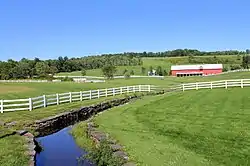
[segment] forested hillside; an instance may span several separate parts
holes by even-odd
[[[70,59],[66,57],[60,57],[56,60],[46,60],[44,61],[37,58],[33,60],[23,59],[19,61],[9,60],[6,62],[0,62],[0,79],[8,79],[31,78],[35,76],[45,77],[49,74],[53,75],[59,72],[67,72],[78,71],[84,69],[96,69],[101,68],[107,65],[118,66],[133,66],[142,65],[141,57],[126,56],[117,55],[115,56],[106,55],[104,56],[92,56],[80,58],[72,58]]]

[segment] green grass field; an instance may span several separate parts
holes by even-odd
[[[176,93],[160,96],[146,97],[142,100],[137,101],[133,103],[112,109],[95,118],[96,123],[100,125],[100,129],[110,134],[122,144],[133,160],[137,162],[141,165],[155,166],[156,165],[171,165],[175,166],[184,165],[188,166],[201,165],[201,166],[208,165],[214,166],[217,165],[241,165],[241,166],[250,164],[250,98],[250,88],[233,88],[228,90],[222,89],[191,91],[180,93]]]
[[[141,67],[145,67],[146,69],[146,71],[148,71],[150,66],[151,66],[155,69],[158,67],[156,66],[160,66],[168,72],[170,71],[170,69],[171,65],[190,64],[187,56],[183,57],[175,57],[155,58],[157,57],[151,58],[142,58],[143,64],[142,66],[117,66],[117,71],[115,75],[123,75],[124,70],[126,69],[129,71],[133,70],[136,76],[137,75],[147,75],[147,72],[144,74],[141,73]],[[227,64],[224,65],[227,66],[230,64],[241,64],[241,57],[234,56],[230,55],[231,56],[226,55],[224,56],[216,56],[216,57],[219,61],[224,60],[222,61],[227,61]],[[87,70],[86,73],[87,76],[103,76],[101,69],[95,69],[91,70]],[[65,72],[59,73],[56,75],[61,76],[81,76],[81,71],[76,71],[74,72]],[[196,56],[195,58],[198,60],[213,58],[215,56]]]
[[[96,120],[101,125],[101,129],[110,133],[120,141],[124,145],[132,158],[137,161],[142,165],[151,165],[155,163],[159,165],[191,165],[224,165],[228,165],[230,156],[235,161],[230,161],[235,165],[245,165],[239,157],[240,156],[248,162],[247,155],[248,145],[243,141],[248,141],[247,133],[248,104],[248,94],[250,90],[238,88],[226,90],[222,89],[209,91],[205,90],[189,92],[164,96],[152,97],[147,97],[132,104],[116,108],[100,116]],[[12,99],[33,97],[41,95],[102,88],[142,84],[148,84],[157,85],[163,88],[173,85],[187,82],[206,81],[229,79],[233,79],[250,78],[250,72],[240,72],[208,77],[190,77],[186,78],[166,77],[164,79],[150,78],[120,79],[111,80],[104,83],[74,83],[70,82],[54,83],[0,83],[0,99]],[[113,97],[67,104],[63,104],[58,106],[52,106],[31,111],[23,111],[0,114],[0,121],[7,122],[16,121],[17,125],[14,128],[4,129],[0,126],[0,136],[17,129],[22,129],[33,121],[91,104],[112,99]],[[0,154],[1,158],[0,165],[24,165],[29,161],[25,158],[22,138],[17,136],[11,136],[0,140]],[[220,142],[217,144],[213,143],[222,136],[228,138],[225,143]],[[215,127],[220,124],[219,128],[212,129],[208,132],[209,127]],[[218,153],[223,153],[225,149],[225,156],[219,156]],[[201,149],[196,148],[203,144],[206,146]],[[186,147],[191,142],[195,143],[190,145],[193,149]],[[236,123],[233,118],[239,118],[239,122]],[[166,136],[177,133],[176,137]],[[223,128],[228,125],[235,128]],[[82,140],[81,135],[75,140]],[[177,102],[181,98],[183,102]],[[241,135],[247,139],[241,139]],[[219,146],[225,144],[225,148]],[[190,140],[185,138],[190,136]],[[231,142],[235,137],[235,142]],[[237,156],[236,152],[240,154]],[[4,161],[10,161],[9,163]]]
[[[0,83],[0,99],[11,99],[26,98],[40,96],[44,94],[53,94],[58,93],[71,92],[69,91],[75,92],[93,89],[110,88],[123,86],[136,85],[143,84],[141,85],[149,84],[153,85],[157,85],[163,88],[172,85],[183,83],[202,81],[222,80],[225,79],[237,79],[250,78],[250,72],[236,72],[238,73],[233,73],[214,76],[204,77],[188,77],[184,78],[176,77],[165,77],[164,79],[154,78],[140,78],[120,79],[108,80],[104,83],[75,83],[71,82],[51,83]]]

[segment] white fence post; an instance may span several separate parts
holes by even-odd
[[[139,92],[141,92],[141,85],[139,85]]]
[[[123,94],[122,87],[120,87],[120,94]]]
[[[182,84],[182,91],[185,91],[185,86],[186,85]]]
[[[133,91],[135,94],[136,90],[136,86],[133,86]]]
[[[210,88],[213,89],[213,82],[210,83]]]
[[[225,82],[225,89],[227,89],[227,84],[228,84],[226,80]]]
[[[151,90],[151,86],[149,84],[148,86],[148,92],[152,91]]]
[[[80,93],[80,101],[83,101],[83,94],[81,90]]]
[[[97,93],[97,97],[100,98],[100,90],[98,88]]]
[[[33,107],[32,98],[29,98],[29,111],[32,111]]]
[[[243,79],[241,79],[241,88],[243,88],[244,84],[243,83]]]
[[[127,93],[129,93],[129,86],[127,86]]]
[[[69,96],[70,104],[72,101],[72,94],[73,93],[69,92]]]
[[[44,107],[46,107],[47,106],[46,95],[43,95]]]
[[[113,88],[113,96],[115,96],[115,88]]]
[[[105,92],[105,96],[108,97],[108,89],[106,87]]]
[[[196,90],[198,90],[198,82],[196,82]]]
[[[91,101],[92,97],[92,91],[90,89],[89,94],[90,92],[89,96],[90,94],[89,98]]]
[[[59,94],[56,94],[57,104],[58,106],[60,103]]]
[[[0,110],[2,114],[3,112],[3,108],[4,108],[3,104],[3,100],[0,100]]]

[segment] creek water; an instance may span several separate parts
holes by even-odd
[[[72,127],[67,127],[53,134],[44,137],[40,137],[36,139],[37,141],[43,149],[40,153],[37,153],[36,158],[36,166],[92,166],[94,165],[89,162],[84,160],[79,161],[79,159],[78,158],[87,153],[84,150],[77,146],[74,139],[69,132],[70,132],[71,128]]]

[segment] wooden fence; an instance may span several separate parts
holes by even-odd
[[[145,92],[149,92],[153,91],[157,88],[156,87],[151,85],[138,85],[134,86],[130,86],[114,88],[103,89],[84,91],[76,92],[72,92],[57,94],[39,96],[39,97],[25,99],[7,100],[0,100],[0,112],[18,111],[27,110],[32,111],[33,109],[45,107],[52,105],[59,105],[65,103],[69,103],[79,101],[95,99],[97,98],[104,97],[119,95],[127,93]]]

